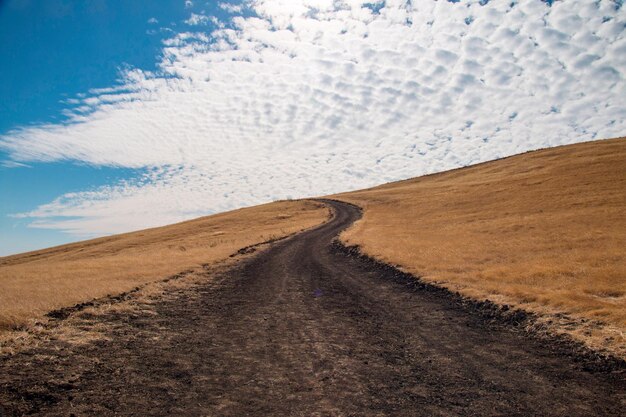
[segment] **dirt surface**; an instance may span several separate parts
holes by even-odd
[[[12,356],[0,358],[0,401],[5,415],[53,415],[315,416],[619,416],[626,404],[626,383],[622,372],[589,372],[575,359],[557,354],[547,346],[508,327],[489,324],[479,315],[470,313],[436,292],[410,289],[358,258],[331,250],[331,239],[361,215],[355,206],[330,201],[336,212],[334,219],[317,228],[279,242],[225,272],[194,286],[182,287],[162,299],[129,313],[83,314],[81,326],[106,328],[106,338],[77,346],[51,339]]]

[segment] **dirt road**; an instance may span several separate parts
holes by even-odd
[[[412,290],[386,277],[361,260],[330,251],[331,239],[360,216],[355,207],[330,201],[336,211],[334,219],[321,227],[284,240],[207,283],[181,290],[135,314],[114,313],[84,317],[84,325],[103,325],[109,338],[77,347],[52,340],[10,358],[0,359],[0,397],[6,414],[73,415],[330,416],[617,416],[624,411],[626,387],[622,374],[584,371],[578,361],[557,355],[540,343],[504,327],[494,327],[433,292]]]

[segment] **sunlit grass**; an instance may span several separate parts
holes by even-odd
[[[110,294],[116,294],[132,289],[138,285],[157,280],[206,263],[212,263],[225,259],[242,247],[290,234],[323,222],[328,217],[328,209],[316,203],[305,201],[283,201],[206,217],[173,225],[77,243],[8,257],[0,258],[0,330],[16,329],[52,310]]]
[[[579,317],[602,321],[612,328],[612,333],[623,334],[626,328],[626,138],[567,146],[534,152],[462,169],[390,184],[368,190],[342,194],[337,197],[365,207],[364,218],[341,236],[348,244],[360,244],[365,252],[386,261],[401,265],[410,272],[475,297],[516,304],[540,312],[567,312]],[[624,345],[624,339],[614,338],[606,343]],[[603,337],[601,331],[593,337]]]

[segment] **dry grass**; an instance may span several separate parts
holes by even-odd
[[[237,262],[255,254],[250,253],[216,262],[207,267],[197,268],[177,275],[177,279],[169,280],[160,280],[143,284],[139,290],[129,292],[122,302],[114,302],[104,299],[91,306],[87,306],[61,321],[53,321],[51,326],[47,320],[37,321],[32,325],[8,332],[0,332],[0,356],[9,356],[27,350],[42,346],[52,340],[60,340],[70,345],[85,345],[97,341],[108,340],[116,325],[105,320],[101,321],[96,318],[109,314],[121,314],[125,316],[147,315],[156,316],[155,305],[164,300],[174,300],[180,293],[199,285],[208,286],[217,277],[233,266]],[[261,249],[268,245],[260,245]]]
[[[400,265],[403,269],[471,296],[516,305],[545,314],[564,312],[573,317],[594,322],[594,326],[569,326],[568,332],[592,345],[625,352],[626,319],[626,138],[572,145],[529,153],[461,169],[390,184],[366,190],[342,194],[334,197],[361,205],[365,210],[363,219],[341,236],[346,243],[361,245],[364,252],[387,262]]]
[[[23,254],[0,258],[0,331],[23,327],[51,310],[76,304],[90,299],[123,292],[145,283],[161,279],[187,269],[217,262],[226,258],[240,248],[274,238],[281,237],[321,223],[328,217],[328,209],[317,203],[306,201],[283,201],[201,218],[173,225],[76,243]]]

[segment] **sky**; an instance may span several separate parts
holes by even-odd
[[[279,199],[324,195],[432,173],[541,148],[624,135],[626,131],[626,11],[621,0],[449,0],[378,1],[342,0],[248,0],[243,2],[118,0],[64,1],[0,0],[0,256],[83,239],[151,227]]]

